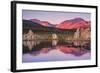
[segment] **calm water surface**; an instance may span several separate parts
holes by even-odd
[[[90,45],[90,41],[65,41],[67,42],[63,41],[53,40],[52,41],[46,40],[36,40],[32,41],[23,41],[23,50],[22,61],[23,63],[34,62],[40,62],[55,61],[63,61],[67,60],[65,61],[70,60],[84,60],[89,59],[91,58],[91,54],[90,52],[91,50]]]

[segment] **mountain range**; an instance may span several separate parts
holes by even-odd
[[[66,20],[57,25],[56,28],[67,29],[71,29],[84,28],[90,27],[90,21],[85,21],[84,19],[80,18],[74,18],[76,19]]]
[[[33,23],[32,22],[36,24],[32,26],[41,26],[48,27],[52,27],[60,29],[71,29],[84,28],[89,28],[91,23],[90,21],[85,21],[84,19],[80,18],[75,18],[73,19],[62,21],[61,23],[54,25],[56,24],[51,24],[50,22],[46,21],[42,21],[37,19],[33,19],[27,20],[29,23]],[[27,23],[25,21],[24,19],[24,23]]]

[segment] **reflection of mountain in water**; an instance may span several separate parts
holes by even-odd
[[[75,56],[80,56],[86,53],[90,52],[90,42],[88,41],[76,41],[72,42],[74,41],[69,41],[65,42],[65,41],[51,40],[52,41],[46,40],[39,40],[35,41],[23,41],[23,52],[24,54],[28,53],[32,55],[37,56],[41,54],[50,54],[48,53],[54,50],[58,50],[58,51],[63,53],[66,54],[71,54]]]

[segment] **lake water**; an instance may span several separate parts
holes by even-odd
[[[23,49],[22,62],[25,63],[36,62],[40,62],[55,61],[62,61],[77,60],[86,60],[91,58],[91,54],[90,41],[67,41],[51,40],[52,41],[46,40],[36,40],[32,41],[23,41]]]

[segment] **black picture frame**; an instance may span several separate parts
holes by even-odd
[[[51,3],[39,2],[35,2],[21,1],[11,1],[11,70],[12,72],[16,72],[31,71],[36,71],[49,70],[53,70],[58,69],[56,70],[61,69],[68,69],[81,68],[96,67],[98,66],[98,55],[97,57],[98,51],[97,47],[98,45],[97,41],[98,39],[97,35],[98,31],[98,25],[97,27],[98,21],[98,7],[97,6],[85,5],[79,5],[69,4],[65,4]],[[78,66],[64,67],[59,67],[45,68],[31,69],[24,69],[18,70],[16,69],[17,65],[16,58],[17,54],[16,56],[16,46],[17,48],[16,41],[17,43],[16,38],[17,40],[16,35],[17,29],[16,24],[17,26],[16,22],[16,18],[17,20],[16,16],[17,18],[16,11],[17,4],[26,4],[33,5],[31,4],[35,5],[33,4],[38,5],[43,5],[47,6],[47,5],[51,6],[55,6],[68,7],[77,7],[88,8],[92,8],[96,10],[96,16],[95,14],[96,23],[95,21],[96,26],[94,27],[96,27],[95,32],[96,30],[95,36],[96,34],[96,38],[94,39],[96,39],[96,43],[94,44],[96,44],[95,48],[96,52],[95,50],[96,55],[95,60],[96,63],[94,65],[90,65]]]

